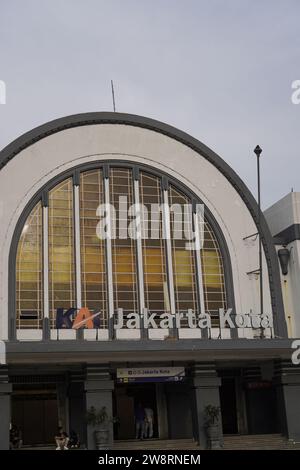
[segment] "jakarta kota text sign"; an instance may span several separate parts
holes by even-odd
[[[182,367],[155,367],[151,368],[123,368],[117,369],[117,383],[133,383],[156,382],[179,382],[185,379],[185,369]]]
[[[115,322],[113,326],[115,330],[126,328],[127,329],[155,329],[160,328],[165,329],[182,328],[182,320],[186,327],[193,329],[197,328],[206,329],[212,327],[211,318],[208,313],[202,313],[198,314],[190,309],[186,312],[176,312],[174,315],[168,312],[158,314],[148,312],[146,308],[141,315],[135,312],[125,314],[122,308],[119,308],[114,317]],[[101,312],[92,313],[86,306],[80,309],[71,308],[66,311],[62,308],[57,308],[56,319],[56,329],[67,328],[77,329],[82,328],[103,328],[103,324]],[[232,308],[226,309],[219,309],[219,316],[220,328],[247,328],[260,329],[273,328],[273,320],[272,315],[265,314],[261,315],[251,313],[247,314],[234,314]]]

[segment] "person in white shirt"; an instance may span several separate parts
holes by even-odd
[[[152,438],[153,436],[153,429],[154,415],[153,410],[149,407],[145,407],[144,412],[145,410],[145,416],[144,433],[144,437],[147,438]]]

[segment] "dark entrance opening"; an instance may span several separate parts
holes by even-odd
[[[189,385],[184,384],[166,384],[165,389],[168,414],[168,423],[169,439],[189,439],[193,437],[193,428],[192,424],[193,420],[191,406],[191,398]]]
[[[252,388],[247,387],[246,394],[247,412],[248,430],[249,434],[261,434],[278,433],[277,404],[276,392],[272,385],[257,382],[257,384],[250,384]]]
[[[114,416],[118,417],[118,421],[114,427],[114,438],[121,440],[135,439],[135,422],[134,418],[135,412],[135,407],[140,403],[145,407],[153,409],[154,415],[153,438],[158,438],[158,426],[156,392],[156,386],[153,382],[149,384],[117,384],[115,389],[114,398]]]
[[[236,392],[236,385],[234,377],[228,378],[223,376],[220,390],[220,394],[221,410],[222,418],[223,434],[234,434],[238,433],[237,415]]]
[[[54,436],[56,435],[58,426],[58,408],[55,390],[21,390],[14,393],[12,397],[12,424],[17,425],[20,430],[22,435],[23,445],[51,444],[55,445]]]

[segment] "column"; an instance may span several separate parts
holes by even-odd
[[[279,417],[282,432],[287,436],[287,438],[300,443],[300,367],[292,364],[291,361],[279,361],[275,366],[275,380],[277,387],[277,393]]]
[[[8,372],[6,367],[0,367],[0,415],[1,419],[0,426],[0,450],[9,450],[9,435],[11,419],[11,404],[10,397],[11,399],[12,386],[8,380]]]
[[[107,366],[88,365],[86,372],[85,390],[86,398],[86,412],[93,406],[98,412],[103,407],[105,407],[110,421],[113,417],[113,395],[114,383],[112,380]],[[96,429],[91,425],[87,425],[87,446],[88,450],[96,449],[95,437],[94,433]],[[111,448],[113,444],[113,424],[111,420],[109,424],[109,435],[108,448]]]
[[[78,434],[81,445],[81,449],[87,447],[86,422],[85,416],[86,412],[85,405],[85,380],[84,371],[77,371],[79,372],[72,371],[69,377],[68,391],[69,407],[69,430],[74,431]]]
[[[168,420],[167,403],[165,391],[163,383],[156,383],[156,392],[157,408],[158,430],[158,434],[160,439],[168,439]]]
[[[59,426],[61,426],[64,430],[68,430],[70,432],[69,426],[67,408],[68,410],[68,400],[66,383],[64,382],[62,383],[57,383],[56,390],[57,388],[57,394],[58,412],[58,416]]]
[[[219,389],[221,385],[221,380],[218,376],[213,363],[199,363],[194,365],[193,372],[192,386],[193,394],[193,408],[194,406],[193,421],[194,435],[198,440],[201,448],[208,448],[209,444],[205,427],[205,417],[204,410],[207,405],[210,405],[220,407],[220,396]],[[223,440],[222,425],[221,412],[218,424],[219,443],[215,442],[214,448],[219,448]]]

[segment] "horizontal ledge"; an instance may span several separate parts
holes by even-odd
[[[220,351],[228,352],[231,351],[267,352],[282,353],[292,353],[291,345],[294,339],[208,339],[160,340],[146,340],[126,340],[98,341],[75,340],[43,341],[9,341],[5,342],[6,346],[7,355],[18,353],[74,353],[97,352],[109,352],[113,353],[122,352],[171,352]]]

